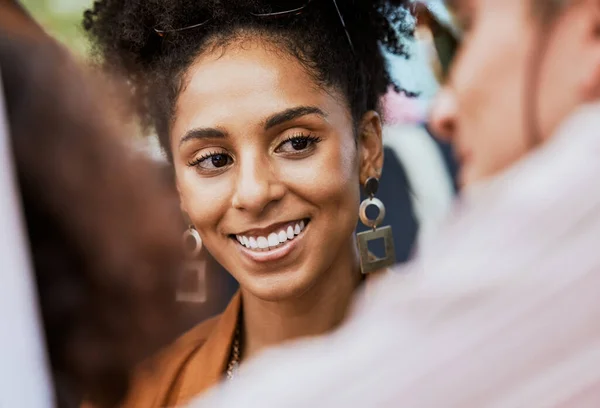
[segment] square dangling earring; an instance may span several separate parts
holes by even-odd
[[[358,233],[357,235],[361,272],[367,274],[380,269],[394,265],[396,262],[395,250],[391,225],[378,228],[385,216],[385,207],[381,200],[374,197],[377,192],[379,185],[379,179],[372,177],[366,180],[364,187],[365,194],[369,197],[360,203],[359,215],[361,222],[366,226],[372,228],[372,230]],[[382,258],[378,258],[369,253],[368,242],[383,238],[386,255]],[[374,220],[368,218],[366,211],[369,206],[376,206],[380,212]]]

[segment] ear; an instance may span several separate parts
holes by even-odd
[[[368,111],[362,118],[358,137],[360,156],[360,171],[359,173],[361,186],[363,185],[369,177],[375,177],[380,178],[383,165],[384,154],[383,153],[382,130],[382,124],[381,119],[378,113],[374,111]]]
[[[588,42],[586,62],[589,68],[585,73],[585,78],[583,84],[583,93],[587,102],[594,102],[600,100],[600,0],[588,0],[585,2],[585,13],[587,16],[587,34]]]

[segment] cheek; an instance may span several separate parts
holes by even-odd
[[[456,78],[453,82],[458,99],[459,122],[457,139],[459,150],[464,150],[470,157],[464,169],[469,181],[489,176],[506,167],[519,158],[526,149],[525,125],[524,117],[527,70],[531,47],[533,43],[531,34],[522,28],[518,19],[505,18],[503,14],[498,15],[488,14],[485,21],[478,22],[478,28],[469,35],[462,57],[456,68]],[[500,37],[497,33],[500,27],[504,34]]]
[[[494,111],[493,117],[498,121],[502,120],[509,124],[520,118],[514,117],[514,105],[522,103],[523,84],[525,76],[525,68],[533,47],[533,34],[529,14],[522,10],[518,0],[509,0],[500,3],[493,1],[481,2],[478,11],[474,13],[473,28],[466,36],[458,57],[456,71],[452,81],[463,97],[459,108],[473,119],[483,118],[489,119]],[[496,125],[487,123],[489,127]]]
[[[357,150],[353,138],[350,143],[344,143],[341,147],[332,143],[327,149],[323,149],[319,154],[307,160],[294,163],[295,169],[288,168],[289,180],[293,180],[290,184],[294,185],[301,196],[320,208],[346,210],[350,204],[353,208],[359,197],[359,171]]]
[[[580,28],[572,29],[581,25],[566,19],[553,33],[539,73],[539,93],[537,101],[539,105],[538,119],[541,135],[545,140],[552,136],[556,129],[569,113],[573,111],[579,103],[585,100],[585,89],[584,85],[589,79],[589,67],[596,67],[598,62],[587,57],[594,54],[585,49],[585,32]]]
[[[491,50],[489,44],[484,39],[474,38],[468,46],[468,52],[460,62],[453,84],[459,96],[460,112],[472,119],[490,117],[490,111],[494,112],[493,117],[500,119],[507,119],[508,112],[499,111],[499,109],[509,109],[516,103],[520,103],[520,96],[523,73],[519,72],[524,65],[521,56],[515,54],[514,45],[502,41]],[[474,32],[473,37],[478,34]]]
[[[508,134],[496,133],[493,138],[487,138],[481,152],[478,163],[478,167],[482,172],[484,176],[492,175],[509,167],[526,153],[528,149],[525,139],[522,134],[516,135],[514,133]]]
[[[194,225],[203,237],[208,235],[208,231],[214,228],[230,206],[233,188],[233,184],[226,173],[217,177],[207,178],[200,177],[193,169],[187,169],[182,172],[177,174],[182,205]]]

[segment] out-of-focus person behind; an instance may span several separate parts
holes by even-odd
[[[415,0],[409,5],[414,14],[409,20],[414,26],[414,38],[409,40],[410,58],[404,59],[388,54],[392,74],[400,78],[407,78],[408,88],[416,94],[411,96],[405,92],[398,93],[390,90],[383,99],[385,122],[383,137],[385,149],[384,173],[388,175],[383,179],[379,190],[381,197],[394,211],[386,215],[386,220],[397,229],[400,228],[407,233],[395,237],[398,262],[409,261],[426,241],[435,237],[441,224],[451,208],[456,191],[456,176],[457,164],[450,145],[434,137],[427,126],[427,114],[435,92],[439,89],[455,46],[459,40],[460,35],[447,8],[441,1],[429,2],[422,0]]]
[[[13,2],[1,2],[0,7],[0,64],[8,126],[23,216],[30,250],[49,361],[58,407],[76,407],[83,396],[101,407],[114,407],[127,392],[131,367],[171,339],[176,328],[175,277],[181,268],[180,239],[178,201],[171,188],[160,177],[158,169],[147,160],[127,150],[124,140],[127,130],[120,117],[111,108],[117,106],[116,100],[106,93],[104,83],[75,64],[69,54],[29,20]]]

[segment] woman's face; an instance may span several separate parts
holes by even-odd
[[[340,259],[356,257],[353,233],[358,219],[360,180],[373,175],[381,165],[381,135],[378,116],[371,116],[357,147],[350,112],[345,99],[331,88],[326,91],[320,88],[296,60],[256,40],[247,40],[241,44],[199,56],[186,73],[185,85],[178,99],[171,136],[173,158],[182,205],[211,253],[238,281],[243,289],[267,301],[300,295],[308,289]]]

